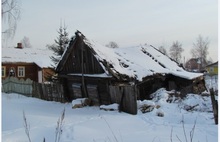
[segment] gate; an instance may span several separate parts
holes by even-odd
[[[132,114],[137,114],[137,97],[136,88],[135,86],[131,86],[127,85],[128,86],[109,86],[109,89],[112,103],[118,103],[119,105],[119,110],[122,111]]]

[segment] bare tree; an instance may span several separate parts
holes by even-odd
[[[173,44],[170,48],[170,57],[176,61],[176,62],[180,63],[181,57],[181,55],[184,50],[182,47],[182,43],[181,45],[178,41],[174,42],[173,43]]]
[[[197,38],[195,43],[193,43],[193,48],[191,49],[191,53],[194,58],[199,58],[201,63],[201,66],[204,67],[206,65],[207,61],[208,50],[209,44],[209,40],[208,38],[204,38],[200,35],[199,34],[198,38]]]
[[[109,42],[106,46],[106,47],[113,48],[118,48],[119,47],[117,43],[113,41]]]
[[[30,43],[30,41],[28,37],[24,36],[24,37],[21,41],[23,47],[26,48],[31,48],[32,47]]]
[[[160,46],[159,48],[159,52],[160,50],[163,54],[168,55],[167,51],[164,46]]]
[[[18,0],[2,0],[2,5],[1,3],[2,9],[2,20],[3,22],[2,27],[3,27],[2,31],[2,35],[6,36],[6,38],[13,38],[17,27],[17,21],[19,20],[20,16],[20,6]]]

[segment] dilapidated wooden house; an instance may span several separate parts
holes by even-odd
[[[105,104],[118,103],[120,107],[120,110],[133,114],[137,114],[137,100],[149,99],[151,93],[164,86],[168,90],[174,89],[184,94],[191,92],[195,92],[204,91],[198,89],[200,85],[204,85],[203,75],[201,74],[187,72],[174,61],[162,53],[157,49],[150,45],[142,45],[134,47],[124,48],[118,48],[114,49],[103,46],[94,41],[90,40],[84,36],[81,32],[77,31],[75,34],[75,38],[71,40],[61,59],[56,68],[56,71],[60,80],[63,84],[66,97],[70,101],[77,98],[87,97],[92,99],[93,103],[98,105]]]

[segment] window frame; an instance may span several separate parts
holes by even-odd
[[[25,77],[25,66],[19,66],[17,67],[17,75],[18,77]],[[21,68],[22,70],[20,70]],[[22,73],[20,74],[20,73]],[[21,71],[21,72],[20,71]]]
[[[6,77],[6,66],[2,66],[2,75],[1,73],[2,77]]]

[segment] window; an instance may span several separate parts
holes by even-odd
[[[6,77],[6,67],[4,66],[2,66],[2,77]]]
[[[11,77],[15,77],[15,68],[13,67],[11,67],[9,71],[9,76]]]
[[[18,66],[18,77],[25,77],[25,67],[21,66]]]
[[[213,73],[214,72],[214,68],[212,67],[210,67],[210,73]]]

